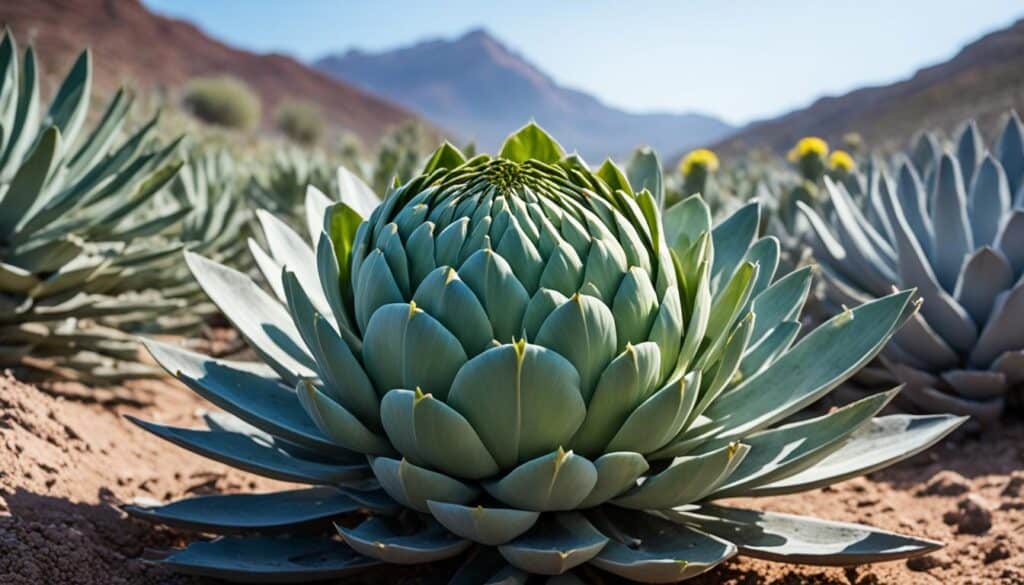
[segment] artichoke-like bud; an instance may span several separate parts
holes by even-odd
[[[874,388],[899,380],[907,385],[900,399],[906,408],[917,411],[967,413],[983,424],[998,418],[1009,401],[1019,403],[1024,382],[1024,330],[1019,326],[1024,315],[1024,210],[1024,131],[1017,114],[1011,113],[993,151],[988,153],[975,122],[965,124],[957,137],[955,153],[938,155],[929,134],[922,134],[910,156],[899,156],[894,177],[882,167],[875,172],[864,205],[858,205],[843,186],[827,183],[835,213],[827,218],[803,206],[816,234],[812,243],[828,284],[826,292],[834,313],[867,298],[887,294],[894,287],[916,287],[923,305],[882,354],[882,364],[861,379]]]
[[[790,162],[795,164],[805,180],[816,184],[823,177],[828,167],[827,160],[829,153],[829,144],[820,137],[808,136],[800,139],[788,153],[787,158]]]
[[[196,498],[132,513],[208,532],[294,528],[362,509],[374,511],[365,521],[337,526],[343,540],[254,536],[198,543],[164,560],[180,570],[238,580],[334,577],[375,563],[425,564],[475,549],[452,582],[491,583],[504,578],[603,571],[649,583],[676,582],[701,573],[739,552],[801,562],[843,564],[898,558],[933,551],[936,543],[855,526],[710,504],[719,498],[796,492],[865,473],[920,451],[963,422],[955,417],[874,417],[895,393],[873,396],[820,417],[791,421],[791,415],[821,397],[877,353],[894,330],[914,312],[907,290],[850,310],[794,343],[810,281],[808,268],[776,279],[779,245],[772,237],[758,238],[759,206],[751,203],[714,228],[708,207],[698,195],[661,210],[660,168],[651,152],[637,156],[626,173],[608,161],[595,172],[532,123],[509,138],[498,156],[465,157],[449,144],[436,151],[419,176],[391,190],[379,204],[369,187],[353,182],[335,205],[313,189],[306,203],[315,251],[274,215],[259,213],[270,251],[253,248],[274,297],[242,274],[193,254],[187,258],[200,283],[251,344],[263,365],[219,361],[154,342],[150,351],[167,370],[233,415],[210,417],[210,432],[139,423],[179,445],[254,472],[322,487],[255,496],[237,495]]]

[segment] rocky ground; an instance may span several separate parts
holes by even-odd
[[[154,381],[134,385],[128,392],[138,398],[105,403],[69,398],[82,396],[81,389],[55,396],[7,375],[0,375],[0,585],[72,584],[95,585],[144,584],[176,585],[210,583],[175,575],[140,559],[151,551],[183,545],[191,536],[128,518],[118,507],[137,498],[165,501],[192,494],[275,489],[279,484],[218,465],[159,440],[124,420],[124,414],[181,426],[199,425],[199,412],[208,405],[174,382]],[[1024,583],[1024,424],[1008,424],[979,436],[956,436],[921,456],[885,471],[805,494],[765,499],[757,503],[766,509],[865,523],[947,542],[946,549],[919,559],[846,569],[791,566],[745,559],[731,561],[696,582],[729,584]],[[386,583],[443,583],[447,565],[431,571],[400,571],[386,576]],[[596,582],[612,583],[606,575],[592,575]],[[379,575],[359,583],[381,582]]]

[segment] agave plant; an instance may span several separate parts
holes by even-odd
[[[337,185],[333,168],[322,154],[305,151],[292,147],[273,150],[269,163],[258,169],[253,174],[246,189],[246,198],[250,199],[257,207],[262,208],[296,225],[302,223],[304,199],[308,186],[313,186],[325,193],[335,193]]]
[[[155,434],[187,449],[254,473],[317,487],[266,494],[203,496],[152,508],[130,507],[137,516],[204,532],[284,531],[336,519],[341,540],[323,536],[227,536],[172,552],[161,562],[185,572],[242,581],[301,581],[338,576],[379,563],[418,564],[468,554],[451,583],[521,582],[527,574],[560,575],[564,584],[589,571],[602,571],[648,583],[676,582],[702,573],[738,553],[782,561],[842,565],[904,558],[936,550],[937,543],[862,526],[731,507],[715,499],[801,492],[878,469],[927,448],[963,421],[946,415],[873,417],[897,392],[875,395],[817,418],[791,418],[870,360],[916,308],[910,291],[894,293],[839,315],[792,345],[811,276],[808,268],[776,279],[777,240],[757,237],[759,206],[751,203],[712,230],[709,208],[696,195],[661,213],[661,173],[655,157],[633,166],[629,177],[609,161],[594,172],[533,124],[509,137],[498,156],[465,157],[448,144],[436,152],[418,177],[391,190],[380,205],[362,189],[333,204],[312,190],[307,206],[315,249],[271,214],[259,213],[270,249],[260,264],[274,295],[236,271],[191,253],[187,260],[200,284],[249,341],[262,364],[215,360],[165,344],[148,344],[156,360],[190,388],[228,412],[208,416],[209,431],[135,421]]]
[[[934,138],[919,138],[912,157],[900,156],[895,181],[882,169],[875,173],[864,210],[854,203],[844,187],[830,183],[828,187],[835,212],[828,221],[805,205],[803,209],[815,230],[814,250],[829,283],[826,291],[834,309],[887,293],[894,287],[916,287],[924,307],[912,317],[882,354],[882,367],[871,370],[861,379],[873,387],[897,379],[908,385],[901,398],[907,407],[929,412],[952,412],[970,415],[983,422],[998,418],[1009,400],[1019,400],[1020,386],[1024,379],[1024,331],[1019,324],[1024,311],[1024,191],[1024,132],[1017,114],[1011,114],[993,152],[987,152],[975,122],[966,123],[956,142],[955,153],[941,153]]]
[[[175,143],[159,148],[146,141],[157,120],[151,119],[123,141],[117,139],[133,100],[123,91],[116,92],[94,128],[84,130],[90,100],[91,58],[87,51],[79,57],[59,87],[48,109],[42,112],[39,101],[39,76],[33,47],[26,48],[21,66],[13,35],[8,31],[0,42],[0,136],[0,368],[19,364],[27,357],[51,360],[95,378],[111,379],[139,370],[118,360],[135,358],[138,350],[134,340],[113,329],[90,326],[92,321],[116,314],[140,312],[149,317],[177,305],[156,294],[130,285],[130,273],[156,258],[178,256],[181,246],[152,247],[143,238],[151,224],[134,224],[134,214],[168,183],[181,165],[173,160]],[[174,221],[173,217],[153,217],[152,222]]]
[[[194,148],[185,164],[166,190],[156,196],[141,220],[153,227],[153,232],[172,249],[177,242],[191,250],[244,271],[252,267],[252,260],[246,252],[246,240],[252,215],[239,193],[241,174],[234,160],[226,150],[200,150]],[[137,333],[183,334],[195,330],[217,313],[216,307],[209,303],[181,259],[179,252],[155,262],[151,262],[142,270],[135,272],[140,282],[125,284],[159,290],[164,298],[181,301],[182,308],[153,319],[150,315],[122,314],[108,320],[119,327]],[[163,217],[168,219],[162,225],[145,218]]]

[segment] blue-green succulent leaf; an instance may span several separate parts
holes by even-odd
[[[211,541],[198,541],[160,560],[161,565],[182,573],[244,583],[298,583],[341,578],[377,565],[378,561],[358,554],[344,543],[319,537],[224,537]]]
[[[830,521],[778,513],[752,511],[713,505],[705,505],[691,513],[670,513],[669,518],[735,543],[743,555],[781,562],[833,566],[844,566],[909,558],[933,552],[942,546],[939,542],[908,537],[862,525]]]
[[[580,513],[568,513],[544,515],[531,530],[511,542],[498,547],[500,554],[512,565],[530,573],[548,575],[560,575],[581,564],[593,559],[604,547],[608,542],[608,538],[595,529],[593,525]]]
[[[125,510],[134,516],[183,529],[204,532],[224,533],[250,530],[263,532],[295,529],[325,521],[330,518],[357,511],[360,505],[334,487],[315,487],[261,494],[233,494],[200,496],[179,500],[166,505],[150,507],[136,506],[125,506]]]
[[[459,555],[471,546],[472,542],[455,536],[448,532],[439,524],[431,522],[420,531],[409,533],[397,530],[387,521],[377,517],[371,517],[352,529],[337,525],[338,531],[348,545],[358,553],[392,564],[418,564],[438,561]]]
[[[475,506],[466,506],[448,503],[429,501],[428,505],[431,513],[436,520],[453,533],[470,541],[490,546],[494,546],[506,543],[521,535],[532,527],[541,515],[537,512],[516,509]]]

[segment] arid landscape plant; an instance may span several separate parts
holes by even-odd
[[[981,424],[997,420],[1008,404],[1020,404],[1020,387],[1024,380],[1024,284],[1021,280],[1024,264],[1024,131],[1017,115],[1012,113],[990,151],[973,120],[963,125],[950,152],[943,151],[934,135],[923,134],[910,154],[898,156],[891,172],[881,165],[871,176],[868,198],[858,203],[843,185],[826,181],[832,212],[824,218],[807,205],[799,204],[813,227],[813,249],[827,282],[826,295],[834,311],[889,292],[895,287],[914,287],[923,304],[881,354],[882,368],[874,368],[870,385],[884,387],[897,380],[907,386],[900,398],[908,407],[927,412],[951,412],[970,415]]]
[[[877,470],[926,449],[964,421],[951,415],[877,415],[898,392],[896,388],[815,417],[794,416],[866,364],[918,309],[913,290],[893,292],[845,311],[796,341],[811,270],[777,275],[778,241],[758,235],[759,205],[750,203],[715,227],[699,195],[662,210],[661,168],[638,161],[628,174],[609,161],[593,172],[532,123],[510,136],[497,156],[465,157],[447,143],[435,152],[418,175],[377,198],[366,185],[344,187],[336,204],[312,189],[305,206],[310,243],[271,213],[258,212],[268,249],[259,253],[269,293],[243,273],[192,253],[186,258],[200,285],[248,341],[260,362],[216,360],[163,343],[148,343],[153,358],[188,387],[226,412],[208,415],[206,431],[137,420],[138,425],[186,449],[251,472],[311,486],[273,493],[200,496],[161,506],[129,508],[137,516],[206,533],[273,532],[286,535],[229,536],[194,543],[160,561],[182,572],[248,582],[314,580],[341,576],[382,563],[419,564],[464,556],[452,583],[518,582],[530,575],[562,576],[558,583],[585,582],[586,571],[598,569],[641,582],[668,583],[696,576],[737,554],[796,563],[843,565],[907,558],[934,551],[940,543],[863,526],[761,511],[717,500],[801,492]],[[310,523],[334,518],[339,537],[287,535]]]
[[[0,147],[0,368],[21,365],[25,359],[94,381],[108,381],[145,374],[151,370],[135,363],[139,351],[135,338],[101,323],[105,319],[131,314],[147,320],[179,306],[139,277],[161,259],[180,256],[181,244],[173,242],[155,246],[148,237],[181,219],[178,207],[142,220],[138,214],[173,178],[182,164],[175,158],[176,141],[162,146],[150,140],[156,117],[132,131],[126,127],[126,116],[134,100],[127,91],[117,90],[94,123],[86,123],[91,99],[92,59],[88,51],[81,54],[61,82],[47,108],[40,103],[41,77],[35,52],[30,46],[20,56],[13,35],[7,31],[0,42]]]

